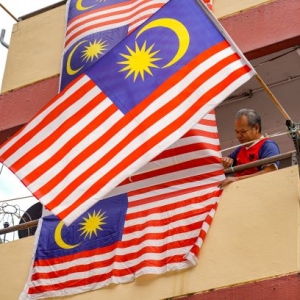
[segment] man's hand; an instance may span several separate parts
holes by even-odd
[[[222,163],[224,168],[228,168],[232,166],[233,162],[233,159],[229,157],[222,157]]]
[[[221,190],[222,189],[228,185],[229,184],[238,180],[239,180],[239,177],[227,177],[226,179],[221,182],[218,186]]]

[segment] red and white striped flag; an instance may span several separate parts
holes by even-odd
[[[204,119],[178,141],[138,172],[126,180],[110,194],[110,197],[97,203],[68,227],[62,225],[61,221],[51,214],[44,217],[38,228],[32,269],[20,300],[30,300],[47,297],[56,297],[80,293],[109,285],[129,282],[142,275],[149,274],[159,274],[196,265],[198,254],[214,216],[221,191],[217,186],[224,177],[223,170],[220,160],[220,149],[214,114],[208,114]]]

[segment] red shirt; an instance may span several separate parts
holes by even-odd
[[[240,150],[236,157],[236,166],[241,165],[255,161],[259,159],[259,152],[262,146],[265,142],[268,139],[263,139],[252,145],[249,147],[243,146]],[[253,174],[259,171],[259,167],[255,167],[241,171],[239,171],[235,172],[235,176],[239,177],[240,176],[246,175]]]

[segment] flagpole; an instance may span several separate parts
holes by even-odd
[[[273,94],[269,88],[262,79],[259,75],[259,74],[256,73],[255,77],[265,90],[269,96],[270,96],[274,103],[282,114],[286,120],[291,120],[290,116],[288,114],[276,98]]]
[[[213,14],[202,1],[203,0],[196,0],[201,7],[206,13],[207,15],[223,36],[231,45],[239,55],[241,58],[248,62],[248,65],[252,70],[255,74],[255,76],[258,81],[270,97],[281,113],[286,120],[291,120],[290,116],[288,114],[273,94],[269,88],[264,82],[250,63],[246,58],[243,53],[235,43],[227,32],[221,24],[215,17]]]

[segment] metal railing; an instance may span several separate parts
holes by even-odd
[[[268,158],[263,159],[255,161],[255,162],[248,163],[243,165],[225,169],[224,172],[226,174],[230,174],[237,171],[240,171],[251,168],[256,167],[270,163],[283,160],[289,158],[291,158],[294,153],[296,153],[296,150],[292,151],[291,151]],[[38,225],[39,220],[34,220],[25,223],[5,228],[1,229],[0,230],[0,235],[5,234],[16,231],[27,229]]]

